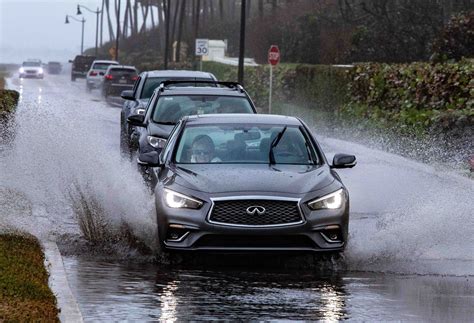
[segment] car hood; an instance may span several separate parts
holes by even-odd
[[[162,138],[168,139],[169,136],[171,132],[174,127],[174,125],[166,125],[153,123],[149,123],[148,128],[147,126],[148,135],[154,136]]]
[[[312,191],[318,190],[331,184],[334,180],[328,167],[296,165],[275,165],[269,166],[268,164],[256,165],[215,164],[207,165],[191,165],[187,164],[174,167],[170,172],[170,179],[168,185],[173,183],[193,190],[216,194],[221,193],[235,192],[246,193],[244,192],[261,194],[267,192],[273,193],[302,194]]]

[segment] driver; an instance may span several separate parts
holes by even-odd
[[[194,138],[192,145],[191,163],[215,163],[222,162],[220,158],[215,156],[215,147],[213,142],[211,138],[207,135],[199,135]]]

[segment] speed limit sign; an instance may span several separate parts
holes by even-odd
[[[195,54],[197,56],[207,56],[209,52],[209,40],[207,39],[196,39],[196,43]]]

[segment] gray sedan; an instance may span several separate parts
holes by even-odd
[[[354,155],[336,154],[331,165],[327,161],[318,143],[305,124],[297,118],[271,115],[221,114],[184,117],[175,127],[161,156],[155,151],[144,154],[142,161],[153,167],[157,182],[155,193],[159,240],[161,248],[169,250],[256,251],[317,251],[338,252],[343,251],[347,243],[349,218],[349,195],[334,168],[351,168],[357,163]]]

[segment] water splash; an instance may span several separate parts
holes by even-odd
[[[129,161],[122,160],[118,151],[118,110],[105,109],[102,103],[92,102],[86,99],[81,101],[71,100],[71,93],[77,89],[66,87],[66,96],[55,88],[43,88],[41,101],[37,98],[34,89],[29,93],[25,85],[21,103],[16,114],[16,130],[13,144],[2,152],[1,161],[2,172],[0,176],[2,199],[10,201],[15,205],[21,200],[33,211],[27,216],[23,209],[11,210],[2,210],[1,216],[3,224],[0,230],[12,227],[25,230],[43,238],[52,238],[67,234],[74,235],[81,234],[85,237],[92,238],[87,228],[85,220],[89,216],[102,223],[103,240],[108,240],[126,226],[133,235],[151,247],[155,244],[155,230],[152,198],[144,185],[139,175]],[[54,91],[55,101],[48,100]],[[100,240],[96,234],[94,243]],[[18,196],[14,200],[10,196]]]

